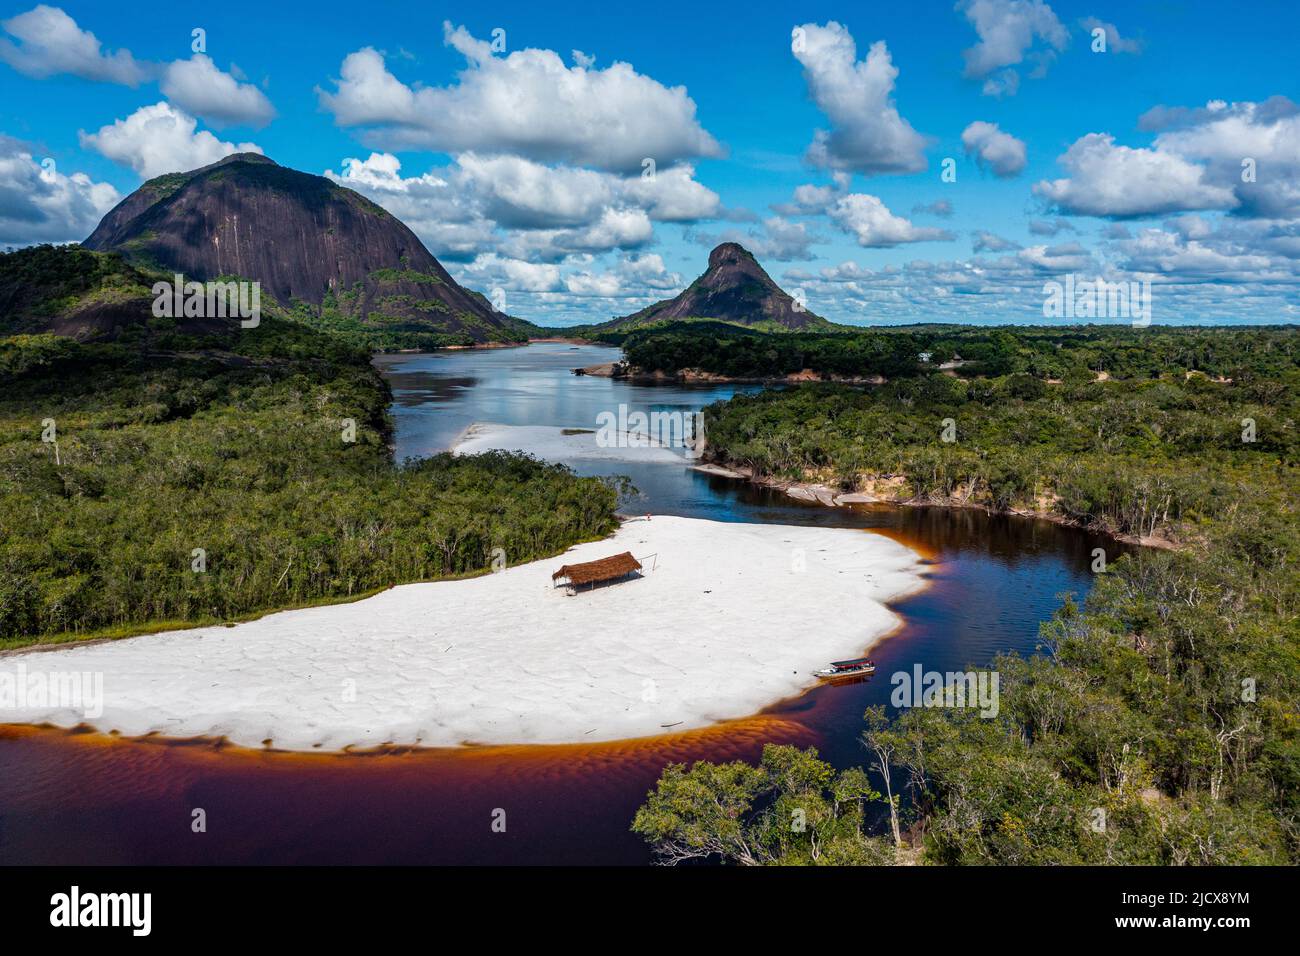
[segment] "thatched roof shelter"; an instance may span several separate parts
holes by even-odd
[[[566,565],[562,567],[552,575],[552,581],[566,579],[571,586],[595,585],[622,579],[642,569],[641,564],[629,551],[612,556],[589,562]]]

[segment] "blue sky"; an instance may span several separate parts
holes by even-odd
[[[372,1],[359,17],[355,5],[230,3],[186,11],[165,3],[0,5],[0,244],[83,239],[106,209],[153,174],[205,164],[234,149],[258,148],[281,164],[333,177],[366,193],[404,219],[462,282],[479,289],[503,288],[511,312],[549,325],[599,320],[674,294],[702,270],[710,247],[724,238],[745,242],[782,284],[827,318],[854,323],[925,321],[1042,322],[1043,283],[1071,274],[1151,283],[1154,322],[1293,322],[1300,318],[1300,121],[1294,51],[1300,14],[1287,3],[1071,3],[1025,0],[787,5],[492,4],[463,10]],[[205,30],[203,54],[192,50],[195,27]],[[1107,50],[1093,52],[1093,29],[1106,36]],[[642,176],[642,158],[655,159],[655,178]],[[948,159],[957,179],[940,176]]]

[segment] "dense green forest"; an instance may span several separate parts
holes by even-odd
[[[545,328],[546,334],[561,337],[584,339],[619,346],[632,337],[641,337],[665,333],[741,335],[753,335],[782,337],[793,334],[808,335],[830,335],[854,332],[853,327],[836,325],[810,313],[804,313],[810,325],[823,330],[817,333],[805,332],[796,333],[776,320],[750,318],[745,321],[711,317],[691,317],[676,319],[640,318],[633,317],[615,318],[605,323]]]
[[[1175,550],[1140,549],[1107,567],[1081,607],[1069,599],[1042,629],[1042,654],[992,662],[1001,675],[1001,708],[993,720],[955,707],[906,709],[891,723],[871,712],[864,732],[872,783],[837,777],[812,754],[774,753],[758,770],[743,764],[669,767],[634,825],[667,862],[699,856],[738,863],[867,861],[879,858],[947,863],[1068,863],[1223,864],[1300,862],[1300,481],[1300,382],[1296,334],[1290,330],[1164,329],[1101,334],[1039,329],[1007,334],[1011,373],[965,380],[942,374],[913,375],[876,388],[811,385],[734,398],[705,410],[711,455],[767,475],[822,480],[846,489],[891,487],[896,497],[1038,511],[1116,534],[1147,535],[1178,544]],[[853,803],[882,799],[877,791],[898,796],[900,852],[888,823],[868,827]],[[1067,363],[1050,369],[1039,362],[1043,343],[1060,339]],[[808,826],[795,832],[785,823],[791,807],[803,808]],[[1099,363],[1116,377],[1097,380]]]
[[[1020,372],[1045,380],[1102,371],[1117,377],[1156,377],[1167,372],[1195,370],[1214,377],[1231,377],[1239,367],[1257,376],[1285,372],[1293,360],[1296,336],[1288,327],[1244,329],[1106,326],[1028,327],[906,326],[815,333],[791,332],[770,335],[720,323],[672,323],[654,328],[606,335],[604,339],[623,348],[628,365],[649,372],[677,373],[689,369],[736,378],[779,378],[808,369],[828,379],[882,376],[888,379],[925,375],[949,365],[963,377],[998,376]]]
[[[443,455],[398,468],[390,458],[389,392],[362,349],[289,320],[272,309],[255,329],[182,327],[138,308],[149,278],[109,256],[45,249],[0,256],[0,269],[42,279],[40,284],[25,283],[23,308],[11,308],[0,332],[0,646],[134,631],[169,624],[228,620],[275,608],[353,597],[393,584],[486,570],[497,547],[511,564],[548,555],[613,530],[616,493],[608,485],[529,458],[499,453],[462,458]],[[42,325],[101,315],[104,300],[118,307],[93,342],[35,331]],[[51,298],[35,300],[31,292],[43,288]]]

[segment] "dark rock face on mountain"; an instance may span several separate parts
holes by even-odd
[[[150,180],[113,209],[83,245],[92,250],[119,252],[131,259],[203,281],[232,276],[260,282],[263,296],[269,296],[310,323],[363,338],[371,345],[397,347],[525,339],[532,326],[495,311],[484,296],[461,287],[402,222],[363,196],[328,179],[282,167],[261,155],[244,153],[191,172],[170,174]]]
[[[729,242],[718,246],[710,253],[708,269],[679,295],[672,299],[659,302],[635,314],[603,324],[600,328],[617,329],[637,327],[659,322],[698,319],[718,320],[773,331],[788,330],[792,331],[811,330],[830,327],[831,323],[798,306],[794,299],[774,282],[749,251],[737,243]]]

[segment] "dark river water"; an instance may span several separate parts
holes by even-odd
[[[866,706],[888,702],[891,685],[880,676],[856,685],[818,688],[757,715],[694,732],[603,744],[328,755],[252,752],[214,742],[136,741],[23,727],[0,727],[0,864],[211,863],[645,863],[650,854],[627,827],[666,762],[757,758],[765,741],[812,745],[839,767],[867,762],[858,739]],[[1083,532],[1038,520],[991,516],[978,511],[877,506],[831,509],[802,503],[778,493],[671,464],[618,464],[613,470],[631,477],[640,492],[626,510],[734,521],[855,527],[880,531],[916,549],[927,560],[928,587],[892,605],[904,623],[870,651],[881,675],[914,668],[945,671],[985,665],[1000,651],[1035,652],[1039,622],[1051,616],[1066,591],[1081,596],[1090,588],[1092,549],[1103,546],[1113,560],[1121,548]],[[523,348],[380,357],[376,361],[393,386],[398,459],[441,451],[473,423],[595,428],[597,413],[618,408],[691,411],[735,393],[736,387],[638,386],[570,373],[572,368],[613,360],[611,349],[543,342]],[[582,474],[608,473],[609,463],[575,463]],[[204,810],[207,832],[194,833],[191,824],[195,810]],[[506,832],[493,830],[500,811],[505,812]],[[816,627],[816,608],[809,607],[809,627]]]

